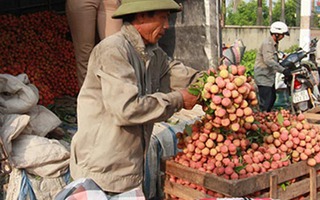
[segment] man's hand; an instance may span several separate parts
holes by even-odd
[[[180,90],[181,95],[182,93],[184,103],[183,106],[185,109],[189,109],[189,110],[193,108],[196,104],[198,99],[198,97],[189,93],[188,90],[189,89],[182,89],[184,90]]]

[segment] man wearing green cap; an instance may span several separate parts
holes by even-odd
[[[184,66],[180,61],[170,61],[164,51],[156,44],[169,27],[168,21],[170,13],[180,11],[180,6],[173,0],[123,0],[121,5],[114,14],[112,18],[122,18],[124,22],[121,31],[104,39],[94,48],[89,60],[87,75],[79,94],[77,111],[78,117],[78,131],[74,136],[71,143],[71,152],[70,167],[72,179],[85,178],[92,178],[106,193],[121,193],[143,185],[144,163],[154,123],[164,121],[169,118],[176,112],[183,108],[191,110],[197,101],[197,97],[188,93],[187,86],[199,76],[200,72],[192,68]]]

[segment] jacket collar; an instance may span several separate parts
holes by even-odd
[[[278,48],[278,42],[274,41],[273,37],[270,35],[269,39],[270,43],[271,41],[272,43],[274,46],[274,47]]]
[[[157,48],[158,48],[158,44],[151,44],[145,45],[141,36],[134,26],[129,23],[125,22],[122,27],[121,30],[125,37],[131,44],[136,50],[138,52],[145,62],[151,58],[149,57],[154,55],[153,50]]]

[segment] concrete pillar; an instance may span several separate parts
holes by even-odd
[[[183,7],[183,11],[176,14],[172,14],[170,21],[170,27],[165,36],[159,41],[159,45],[167,52],[169,56],[182,61],[187,65],[199,69],[206,69],[210,67],[217,67],[219,59],[221,56],[221,42],[220,13],[220,1],[204,0],[176,0],[177,3],[181,3]]]
[[[302,0],[301,3],[301,12],[300,29],[300,33],[299,46],[305,50],[306,51],[310,50],[309,49],[310,41],[310,37],[311,13],[311,4],[312,0]]]

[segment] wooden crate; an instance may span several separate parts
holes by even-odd
[[[303,113],[305,116],[308,122],[314,125],[314,126],[318,126],[320,129],[320,107],[314,107],[314,108],[307,111]]]
[[[164,190],[165,198],[170,200],[170,194],[185,200],[192,200],[211,197],[203,193],[187,186],[172,182],[170,182],[168,173],[170,174],[187,181],[204,187],[207,189],[223,194],[227,197],[246,197],[246,195],[252,194],[258,191],[267,191],[258,198],[267,198],[283,200],[289,200],[304,195],[308,195],[306,199],[315,200],[320,199],[320,192],[317,191],[320,189],[320,173],[318,176],[317,172],[320,168],[320,163],[314,167],[308,166],[305,161],[292,164],[286,167],[267,172],[254,176],[242,179],[234,180],[228,180],[218,176],[187,167],[177,163],[171,159],[164,160],[163,166],[165,171]],[[291,180],[296,178],[296,182],[292,183],[283,190],[279,185],[280,184]]]

